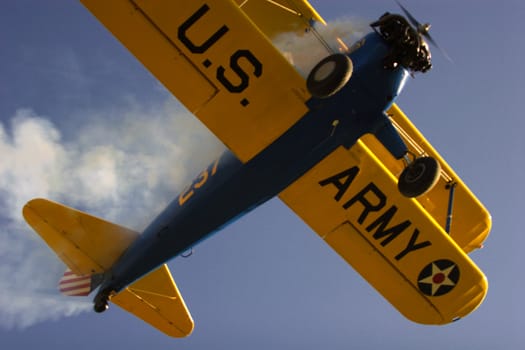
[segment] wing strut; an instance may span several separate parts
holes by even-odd
[[[449,234],[450,234],[452,221],[453,217],[453,208],[455,191],[457,184],[455,181],[450,184],[446,186],[450,186],[449,191],[450,189],[449,196],[447,212],[447,218],[445,227],[445,231]]]

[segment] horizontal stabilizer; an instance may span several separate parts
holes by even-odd
[[[167,335],[174,337],[184,337],[190,335],[193,330],[194,324],[193,320],[177,287],[166,264],[159,268],[126,288],[111,298],[110,301],[143,320]]]
[[[137,232],[101,219],[69,207],[44,199],[33,199],[24,206],[23,215],[26,221],[42,238],[75,275],[82,276],[88,276],[102,273],[108,270],[127,248],[139,236]]]

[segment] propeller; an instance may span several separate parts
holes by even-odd
[[[431,26],[428,22],[423,24],[418,21],[398,0],[395,0],[400,7],[411,23],[416,29],[418,33],[422,35],[427,41],[440,51],[445,58],[452,63],[452,60],[445,50],[439,46],[429,33]]]

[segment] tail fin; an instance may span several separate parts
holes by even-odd
[[[23,216],[28,223],[68,267],[59,283],[59,289],[62,294],[70,296],[86,296],[100,285],[103,279],[103,274],[111,268],[115,262],[134,240],[138,237],[138,233],[121,226],[111,223],[85,213],[45,199],[34,199],[26,204],[23,209]],[[166,265],[161,267],[140,279],[117,294],[109,300],[168,335],[175,337],[184,337],[192,332],[194,323],[182,297]]]

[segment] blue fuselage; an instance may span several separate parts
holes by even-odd
[[[406,149],[393,129],[385,113],[401,90],[409,73],[402,67],[392,70],[384,68],[383,60],[390,49],[382,38],[374,32],[365,37],[360,48],[349,54],[354,67],[352,76],[344,88],[332,97],[324,99],[310,99],[307,103],[309,111],[291,128],[267,148],[244,164],[228,151],[201,173],[190,186],[169,204],[114,265],[101,288],[119,291],[135,280],[172,258],[184,252],[240,216],[275,196],[315,165],[339,146],[349,148],[364,134],[373,132],[395,157],[400,159]]]

